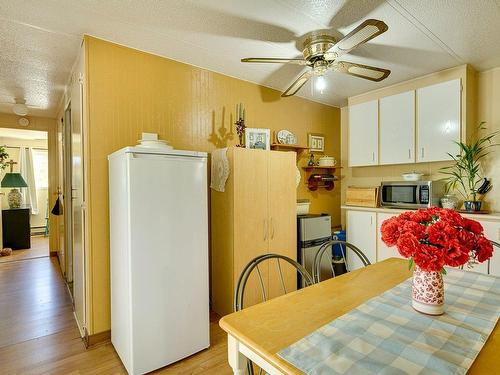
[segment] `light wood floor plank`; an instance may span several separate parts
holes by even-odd
[[[109,343],[89,349],[85,348],[74,319],[72,303],[55,258],[46,257],[27,260],[0,263],[0,374],[5,375],[38,375],[43,374],[60,375],[104,375],[127,374],[113,346]],[[211,347],[184,360],[153,372],[157,374],[197,374],[218,375],[233,374],[227,363],[227,335],[219,328],[217,315],[212,314],[210,326],[211,336]]]
[[[6,256],[0,257],[0,263],[16,261],[28,259],[44,257],[49,256],[49,237],[39,236],[31,236],[31,249],[24,249],[14,250],[10,256]]]

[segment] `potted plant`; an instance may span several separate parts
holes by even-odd
[[[493,147],[500,145],[493,142],[499,132],[494,132],[480,137],[474,142],[455,142],[459,147],[459,153],[456,155],[448,154],[454,161],[453,165],[441,168],[441,173],[448,176],[444,178],[447,195],[451,191],[456,191],[460,194],[464,201],[464,206],[467,211],[481,211],[481,199],[492,187],[489,180],[483,174],[483,172],[480,161],[491,152]],[[485,122],[481,122],[477,131],[486,130]]]
[[[415,310],[429,315],[441,315],[444,311],[444,289],[443,276],[446,272],[444,266],[455,267],[487,261],[493,254],[493,248],[491,243],[484,235],[483,227],[479,222],[463,217],[456,210],[431,207],[431,208],[405,212],[397,216],[384,221],[381,226],[381,239],[389,247],[395,246],[402,256],[409,259],[410,270],[414,265],[412,296],[412,305]]]
[[[5,169],[7,165],[5,161],[8,159],[9,155],[6,151],[4,146],[0,146],[0,171]]]

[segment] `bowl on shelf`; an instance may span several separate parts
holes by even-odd
[[[318,166],[323,167],[333,167],[335,166],[337,162],[335,158],[333,157],[328,156],[324,156],[320,158],[319,157]]]

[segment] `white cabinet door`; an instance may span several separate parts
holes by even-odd
[[[411,163],[415,162],[415,155],[414,151],[415,145],[415,91],[410,91],[380,99],[379,108],[379,121],[380,127],[379,131],[380,145],[380,164],[392,164]]]
[[[389,247],[382,241],[381,237],[381,233],[380,229],[383,222],[388,219],[395,216],[399,214],[385,213],[377,213],[377,229],[376,233],[377,239],[377,262],[393,257],[404,259],[397,250],[396,246]]]
[[[375,100],[364,103],[355,105],[349,107],[349,166],[366,166],[378,164],[378,101]]]
[[[461,79],[457,79],[422,88],[417,90],[417,162],[424,162],[448,160],[451,158],[446,153],[456,154],[458,148],[454,141],[460,141],[461,123]]]
[[[356,246],[363,251],[371,263],[376,263],[376,212],[353,211],[350,210],[346,212],[347,242],[349,242]],[[347,265],[350,270],[355,270],[364,266],[357,256],[348,250],[347,253]]]
[[[484,229],[485,237],[500,244],[500,222],[480,221]],[[491,275],[500,276],[500,248],[494,247],[493,257],[489,260],[489,272]],[[478,267],[482,267],[483,271],[487,261],[483,264],[478,265]]]

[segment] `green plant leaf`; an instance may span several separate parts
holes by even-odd
[[[483,179],[481,165],[481,161],[493,151],[493,148],[500,146],[499,143],[494,142],[494,138],[500,134],[500,132],[498,131],[479,137],[479,133],[473,135],[478,138],[474,140],[470,139],[466,142],[453,141],[458,147],[458,151],[457,155],[447,153],[454,164],[440,168],[440,172],[445,176],[442,180],[445,182],[445,192],[456,191],[465,199],[476,199],[478,185]],[[486,129],[484,120],[477,128],[477,133]]]
[[[448,274],[447,273],[447,272],[444,267],[441,269],[441,274],[444,275]]]
[[[414,263],[413,257],[410,257],[408,260],[408,269],[411,270],[412,270]]]

